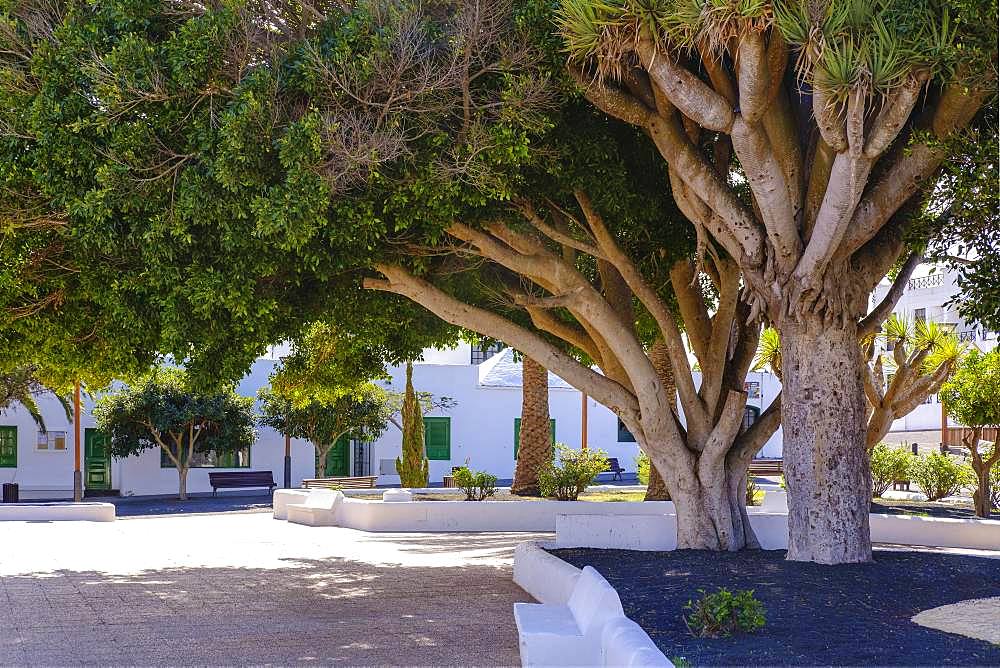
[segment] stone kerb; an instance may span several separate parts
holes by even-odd
[[[49,503],[24,503],[4,504],[0,505],[0,521],[86,521],[103,522],[114,521],[116,517],[116,510],[114,504],[99,502],[53,502]]]

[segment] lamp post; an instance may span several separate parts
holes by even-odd
[[[73,479],[74,491],[74,501],[78,502],[82,500],[83,496],[83,483],[81,469],[81,392],[80,383],[76,381],[74,389],[73,411],[74,431],[74,475]]]
[[[284,488],[289,489],[291,488],[291,440],[290,435],[285,434],[284,468]]]
[[[588,396],[584,393],[581,392],[581,449],[585,451],[588,447]]]

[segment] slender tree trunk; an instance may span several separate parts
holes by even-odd
[[[649,353],[650,361],[660,379],[671,402],[675,402],[676,387],[669,359],[669,353],[667,347],[663,342],[658,340],[651,347]],[[671,500],[670,493],[657,467],[650,461],[649,482],[644,500]]]
[[[522,356],[522,406],[518,454],[511,490],[514,495],[539,495],[537,475],[539,468],[551,461],[552,453],[548,395],[548,373],[546,369],[528,356]]]
[[[783,448],[785,474],[788,480],[789,502],[789,542],[788,559],[829,564],[872,561],[869,520],[871,493],[870,461],[866,447],[866,399],[863,389],[861,371],[863,362],[855,326],[840,329],[808,321],[781,323],[783,395],[796,398],[782,403]]]
[[[327,456],[332,446],[327,446],[323,447],[316,444],[315,449],[315,477],[320,478],[325,477],[325,468]]]
[[[179,486],[179,499],[183,501],[188,499],[186,486],[188,470],[187,466],[178,466]]]
[[[978,480],[977,488],[974,492],[973,497],[976,516],[983,518],[989,518],[991,513],[991,495],[990,472],[988,468],[983,468],[975,472]]]

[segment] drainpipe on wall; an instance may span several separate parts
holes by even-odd
[[[74,389],[74,407],[73,411],[74,427],[74,475],[73,479],[74,491],[74,501],[79,502],[83,499],[83,485],[81,469],[81,402],[80,397],[81,391],[79,382],[76,382]]]
[[[286,434],[285,439],[284,466],[284,488],[289,489],[291,488],[291,446],[290,435]]]

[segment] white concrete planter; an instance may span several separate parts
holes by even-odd
[[[594,514],[558,517],[555,545],[559,547],[585,547],[655,551],[676,549],[676,519],[673,515],[659,516],[634,516],[625,518]],[[1000,550],[1000,520],[937,518],[901,515],[871,514],[870,519],[872,542],[922,546],[993,550]],[[753,512],[749,517],[762,549],[788,549],[788,514]]]
[[[112,503],[94,502],[54,502],[31,504],[24,503],[6,504],[0,504],[0,521],[88,521],[101,522],[114,521],[116,517],[115,507]]]
[[[352,499],[348,498],[339,508],[338,519],[340,526],[375,532],[414,531],[453,532],[504,531],[549,532],[556,530],[556,518],[561,515],[598,514],[620,517],[639,515],[655,515],[664,516],[674,512],[673,502],[634,502],[540,501],[428,501],[408,503],[386,503],[381,501]]]
[[[553,620],[552,628],[521,628],[528,618],[519,616],[518,606],[533,607],[527,604],[515,604],[515,612],[518,619],[522,664],[526,666],[540,665],[526,655],[528,650],[546,655],[545,665],[640,667],[669,667],[673,665],[638,624],[624,616],[617,592],[597,574],[604,592],[599,595],[579,591],[583,571],[546,552],[541,543],[525,542],[515,548],[514,567],[514,581],[537,600],[551,609],[550,613],[531,615],[530,619],[536,626],[548,619]],[[577,620],[596,620],[598,624],[579,636],[566,633],[565,624],[557,621],[568,614]]]

